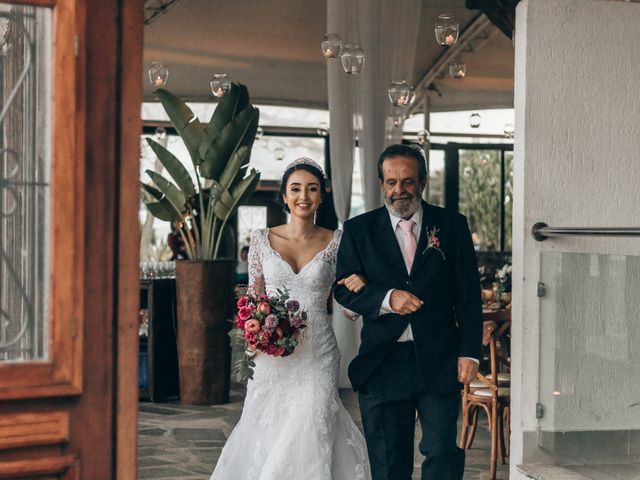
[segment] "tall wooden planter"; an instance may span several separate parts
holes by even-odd
[[[183,404],[202,405],[221,404],[229,401],[231,351],[228,333],[233,326],[228,320],[232,318],[234,298],[233,291],[235,268],[235,260],[211,260],[207,261],[176,261],[176,271],[179,373],[180,381],[180,399]]]

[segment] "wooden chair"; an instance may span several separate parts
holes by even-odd
[[[462,395],[462,423],[459,448],[467,449],[471,448],[474,438],[478,420],[478,414],[481,409],[486,413],[491,434],[490,473],[489,480],[495,480],[498,459],[503,465],[508,454],[508,447],[510,412],[510,387],[506,377],[498,371],[499,358],[496,339],[498,332],[497,324],[493,321],[486,321],[483,325],[483,346],[488,347],[490,373],[486,375],[479,373],[476,380],[465,386]],[[506,424],[507,431],[505,436],[504,428]]]

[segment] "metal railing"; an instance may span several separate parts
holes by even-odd
[[[640,227],[549,227],[545,222],[538,222],[532,226],[531,232],[534,239],[538,241],[543,241],[551,237],[574,236],[640,236]]]

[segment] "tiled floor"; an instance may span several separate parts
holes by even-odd
[[[240,417],[244,393],[240,387],[232,390],[231,403],[221,406],[182,406],[178,402],[162,403],[141,403],[139,419],[139,479],[208,480],[227,437]],[[488,478],[489,435],[485,428],[486,423],[479,426],[473,448],[468,453],[464,480],[479,480]],[[343,402],[359,426],[361,427],[356,395],[347,389],[340,392]],[[498,479],[503,480],[508,478],[508,465],[500,465],[498,472]],[[422,458],[416,449],[414,479],[419,479],[419,468]],[[420,435],[418,424],[416,438]]]

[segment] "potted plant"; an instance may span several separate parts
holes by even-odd
[[[146,171],[153,184],[142,183],[143,200],[150,212],[159,219],[170,222],[179,231],[189,260],[176,261],[176,274],[178,322],[178,347],[181,401],[186,404],[214,404],[227,402],[229,397],[230,349],[227,335],[230,328],[228,319],[232,317],[235,260],[220,258],[226,230],[238,207],[253,194],[261,175],[253,169],[247,173],[252,147],[258,126],[259,110],[250,104],[247,88],[240,84],[232,84],[228,94],[220,101],[208,123],[201,123],[185,103],[167,90],[162,89],[155,91],[173,125],[187,147],[196,174],[193,179],[182,163],[168,150],[150,138],[146,140],[168,173],[169,178],[151,170]]]

